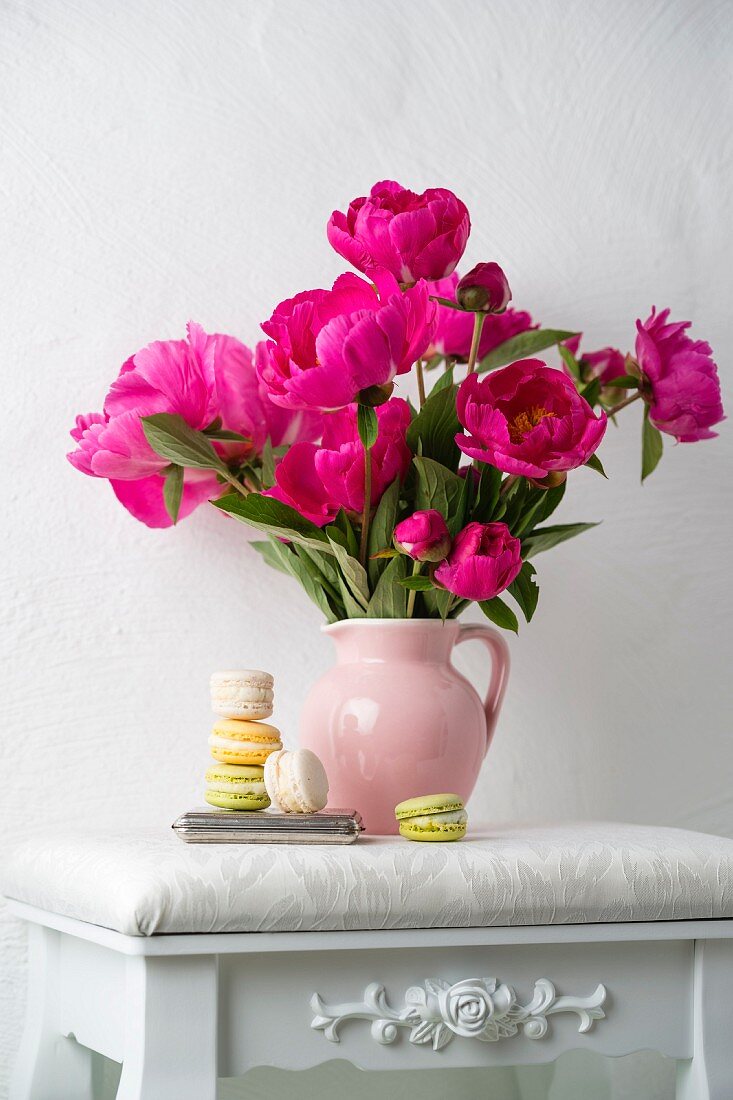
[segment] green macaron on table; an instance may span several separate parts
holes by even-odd
[[[468,817],[462,800],[458,795],[446,793],[414,797],[401,802],[395,808],[395,815],[399,824],[399,834],[407,839],[416,841],[439,842],[461,840],[466,834]]]

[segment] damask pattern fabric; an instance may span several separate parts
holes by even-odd
[[[7,896],[46,910],[138,936],[172,933],[257,932],[442,927],[507,926],[719,918],[733,918],[733,840],[673,829],[606,823],[579,823],[546,827],[473,830],[467,839],[456,844],[423,845],[395,837],[363,837],[353,846],[186,845],[173,834],[150,832],[126,835],[70,835],[30,841],[16,851],[2,870],[0,885]]]

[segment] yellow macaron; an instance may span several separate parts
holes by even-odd
[[[233,719],[222,719],[214,724],[209,740],[209,744],[212,757],[220,762],[241,765],[263,765],[270,753],[283,748],[279,730],[274,726],[264,722]]]

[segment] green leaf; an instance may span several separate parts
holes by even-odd
[[[491,350],[477,365],[477,372],[481,373],[501,367],[565,341],[578,334],[571,331],[548,329],[533,329],[517,334]]]
[[[324,582],[328,584],[332,590],[331,594],[336,598],[339,586],[338,581],[339,576],[335,557],[329,553],[313,549],[312,547],[300,545],[298,551],[300,558],[310,558],[324,578]]]
[[[263,447],[261,459],[261,480],[263,488],[267,489],[271,487],[275,484],[275,457],[270,437],[268,436]]]
[[[435,509],[442,514],[451,533],[455,534],[459,528],[462,517],[462,511],[466,489],[464,479],[441,464],[429,458],[415,457],[413,462],[417,475],[417,484],[415,500],[415,510],[424,510]]]
[[[544,552],[567,540],[576,536],[598,525],[598,523],[588,522],[550,526],[536,529],[522,540],[522,553],[524,558],[533,557],[540,552]]]
[[[184,470],[182,466],[172,464],[165,474],[163,490],[163,497],[166,510],[174,525],[177,523],[183,492],[184,482]]]
[[[315,525],[289,506],[272,498],[253,493],[245,497],[237,493],[230,493],[211,503],[216,507],[255,528],[302,545],[309,546],[327,553],[334,553],[325,533]]]
[[[656,468],[662,456],[663,448],[663,440],[662,435],[649,419],[649,407],[645,405],[642,430],[642,466],[641,479],[642,483]]]
[[[221,429],[214,430],[208,429],[203,433],[209,440],[224,441],[232,441],[248,443],[252,441],[239,433]]]
[[[337,528],[344,537],[339,540],[341,544],[353,558],[358,558],[359,550],[359,543],[357,539],[356,534],[349,518],[344,509],[342,508],[337,515],[331,526]]]
[[[446,590],[438,590],[436,593],[436,605],[438,614],[442,621],[445,622],[454,598],[452,593]]]
[[[415,575],[406,577],[396,582],[409,590],[416,591],[428,591],[432,590],[434,586],[431,580],[428,576]]]
[[[400,493],[400,481],[398,477],[386,490],[379,502],[370,526],[368,548],[368,572],[369,580],[372,586],[376,584],[385,567],[381,558],[374,559],[374,555],[391,547],[394,529],[396,524]]]
[[[560,356],[573,377],[577,381],[581,381],[581,373],[580,364],[570,349],[561,344],[558,349]]]
[[[501,501],[506,506],[503,520],[513,533],[530,506],[536,500],[541,499],[539,490],[534,490],[524,478],[521,478],[504,491],[501,497]]]
[[[378,422],[376,412],[372,406],[358,405],[357,417],[358,431],[361,442],[365,449],[369,449],[375,444],[378,434]]]
[[[530,562],[526,561],[522,564],[521,571],[506,591],[515,599],[528,623],[530,622],[535,611],[539,596],[539,589],[534,578],[536,571]]]
[[[590,381],[586,386],[580,389],[579,393],[588,403],[592,407],[598,403],[600,393],[601,385],[600,379],[596,378]]]
[[[360,601],[356,600],[351,591],[344,578],[339,576],[338,586],[342,604],[344,608],[344,617],[351,619],[366,617],[366,609]]]
[[[454,386],[453,369],[449,368],[448,370],[443,371],[432,388],[429,397],[431,397],[448,387]]]
[[[339,567],[338,574],[339,585],[346,604],[349,594],[363,612],[366,611],[369,601],[369,584],[366,571],[356,557],[351,555],[347,546],[348,539],[335,525],[325,528],[325,532]],[[341,586],[345,586],[346,594]]]
[[[434,586],[431,590],[426,590],[422,592],[421,598],[430,617],[438,617],[445,621],[452,602],[454,598],[453,594],[442,588]]]
[[[465,477],[461,477],[462,486],[455,503],[449,502],[448,513],[444,515],[449,533],[453,539],[465,525],[469,509],[469,504],[473,486],[472,478],[470,473]]]
[[[393,548],[386,548],[376,552],[375,554],[371,555],[370,560],[377,560],[377,561],[390,559],[398,555],[400,552]]]
[[[288,560],[293,576],[297,579],[308,595],[324,614],[329,622],[348,616],[349,612],[338,591],[329,585],[308,548],[292,544],[285,547],[289,555]],[[355,616],[362,613],[357,607]]]
[[[283,561],[281,552],[277,548],[282,548],[283,544],[271,538],[269,541],[253,541],[248,544],[259,553],[268,566],[290,576],[291,572],[287,564]]]
[[[412,451],[437,462],[453,471],[457,469],[461,453],[455,441],[455,436],[462,430],[456,411],[456,386],[451,384],[446,384],[430,394],[407,431],[407,441]]]
[[[544,493],[541,489],[528,492],[520,512],[513,521],[508,524],[513,535],[518,538],[526,531],[539,522],[538,518],[544,503]]]
[[[556,509],[559,505],[563,498],[567,487],[567,481],[563,481],[560,485],[545,491],[543,505],[533,517],[534,525],[544,522]]]
[[[297,554],[294,547],[281,542],[271,535],[269,543],[256,543],[252,544],[270,566],[289,574],[299,582],[306,593],[330,623],[341,617],[341,609],[337,606],[333,606],[324,590],[322,577],[312,561],[305,560]],[[263,549],[269,545],[269,550]]]
[[[406,616],[408,593],[398,582],[405,578],[408,567],[408,560],[403,554],[391,560],[380,577],[367,609],[367,618],[402,618]]]
[[[584,465],[599,473],[605,478],[607,479],[607,475],[601,462],[597,454],[593,454]]]
[[[603,382],[603,388],[638,389],[640,385],[640,379],[634,375],[626,374]]]
[[[450,611],[450,619],[457,619],[466,608],[469,607],[472,601],[465,599],[459,599],[452,607]]]
[[[186,467],[202,469],[211,469],[226,473],[226,467],[214,449],[207,437],[191,428],[182,417],[176,414],[162,413],[140,418],[147,441],[156,453],[170,462]]]
[[[479,602],[479,606],[486,617],[490,619],[493,623],[501,628],[511,630],[516,633],[518,633],[519,624],[516,616],[512,610],[497,596],[492,599]]]
[[[472,519],[481,522],[490,522],[494,517],[494,513],[499,499],[502,477],[502,473],[497,468],[487,464],[482,464],[478,488],[472,511]],[[468,473],[466,477],[471,477],[472,473]]]

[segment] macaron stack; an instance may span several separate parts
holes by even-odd
[[[273,710],[273,676],[259,670],[238,670],[213,673],[211,680],[212,708],[219,719],[215,724],[209,739],[211,755],[219,763],[206,772],[205,801],[216,807],[231,810],[255,810],[267,808],[271,803],[264,784],[264,765],[269,755],[282,749],[279,729],[262,720],[271,717]]]
[[[399,803],[395,808],[395,815],[398,821],[400,834],[405,838],[416,841],[440,842],[458,840],[465,837],[468,819],[462,799],[454,794],[443,793],[412,798]]]

